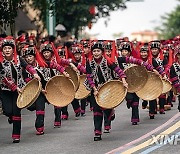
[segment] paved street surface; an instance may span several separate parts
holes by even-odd
[[[131,125],[130,119],[131,115],[131,109],[127,109],[124,101],[120,106],[116,108],[116,117],[112,124],[112,129],[110,134],[102,134],[102,141],[96,142],[93,141],[94,134],[93,133],[93,119],[92,112],[89,111],[89,105],[87,108],[86,117],[81,117],[77,120],[74,116],[71,105],[69,105],[69,112],[70,116],[68,121],[62,121],[62,128],[53,128],[53,119],[54,121],[53,107],[50,105],[46,105],[45,130],[45,134],[42,136],[36,136],[35,133],[34,123],[35,119],[35,112],[31,112],[24,109],[22,119],[22,131],[21,142],[18,144],[13,144],[11,138],[11,132],[12,126],[8,124],[6,116],[0,115],[0,154],[6,154],[10,153],[17,154],[29,153],[38,154],[42,153],[45,154],[53,153],[64,154],[101,154],[106,153],[112,150],[122,146],[134,140],[139,138],[144,135],[160,126],[166,122],[176,114],[178,113],[177,107],[177,103],[175,103],[174,107],[164,115],[157,114],[154,120],[150,120],[148,114],[148,110],[142,110],[140,105],[140,118],[141,122],[136,126]],[[174,153],[179,153],[180,149],[180,143],[177,145],[168,145],[158,149],[151,153],[161,153],[165,154]],[[180,116],[173,121],[173,122],[155,134],[158,134],[174,124],[180,120]],[[151,136],[147,138],[142,140],[135,144],[139,144],[151,138]],[[180,132],[180,129],[177,129],[173,134]],[[136,145],[132,145],[127,148],[129,148]],[[141,150],[141,152],[145,149]],[[119,151],[118,153],[123,151]]]

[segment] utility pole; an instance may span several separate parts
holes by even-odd
[[[50,5],[48,11],[47,9],[47,14],[46,23],[49,36],[50,35],[55,35],[55,25],[56,27],[55,13],[53,13],[55,10],[55,0],[47,0],[47,3]]]

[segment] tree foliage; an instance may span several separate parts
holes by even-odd
[[[23,3],[23,0],[0,0],[0,15],[1,13],[0,18],[0,25],[10,25],[14,23],[15,21],[15,17],[17,16],[17,12],[18,8],[22,7]]]
[[[160,37],[163,39],[169,39],[174,37],[180,34],[180,5],[178,5],[172,12],[163,16],[162,17],[162,25],[158,27],[157,28],[157,29],[160,33]]]
[[[41,12],[40,16],[41,18],[44,22],[45,24],[46,18],[46,11],[49,9],[53,9],[56,16],[56,23],[59,24],[63,24],[66,28],[68,32],[72,32],[73,33],[77,36],[78,32],[79,29],[84,26],[90,25],[96,22],[100,18],[109,16],[111,11],[114,11],[120,9],[125,9],[126,7],[123,1],[124,0],[111,0],[113,1],[107,0],[53,0],[48,0],[50,1],[44,0],[32,0],[34,8],[38,8]],[[95,14],[89,10],[91,6],[95,6],[97,11]]]

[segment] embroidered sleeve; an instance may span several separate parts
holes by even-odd
[[[119,68],[121,67],[116,66],[114,69],[114,70],[118,75],[121,79],[124,78],[126,78],[126,76],[123,71],[123,70]]]
[[[31,75],[37,74],[36,70],[30,65],[28,65],[27,64],[26,69]]]
[[[73,61],[70,59],[66,59],[62,58],[60,62],[61,65],[68,65]]]
[[[114,73],[117,73],[119,77],[119,78],[123,79],[121,78],[126,78],[126,75],[125,75],[123,70],[119,68],[121,67],[117,66],[115,63],[111,63],[113,64],[109,65],[110,68],[116,72]]]
[[[86,69],[83,65],[79,63],[77,67],[78,70],[83,73],[86,74]]]
[[[152,71],[154,68],[152,65],[146,62],[142,62],[142,64],[147,70]]]
[[[15,91],[17,89],[17,85],[10,79],[4,77],[2,80],[2,81],[7,87],[13,91]]]
[[[66,70],[65,69],[64,67],[60,65],[55,62],[52,61],[50,64],[50,68],[53,69],[55,69],[61,73],[62,73]]]

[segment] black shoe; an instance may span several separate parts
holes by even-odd
[[[13,117],[9,117],[8,119],[8,123],[11,124],[13,123],[12,118]]]
[[[165,112],[163,111],[158,112],[161,114],[165,114]]]
[[[20,139],[13,139],[13,143],[19,143],[20,141]]]
[[[154,115],[149,117],[151,118],[149,119],[154,119]]]
[[[132,125],[138,125],[138,123],[136,122],[132,122]]]
[[[81,116],[84,117],[87,115],[85,113],[81,113]]]
[[[95,134],[94,141],[98,141],[102,140],[101,135],[96,135]]]
[[[80,116],[80,112],[79,112],[75,114],[75,117],[79,117]]]
[[[110,130],[109,129],[105,129],[104,132],[105,133],[110,133]]]

